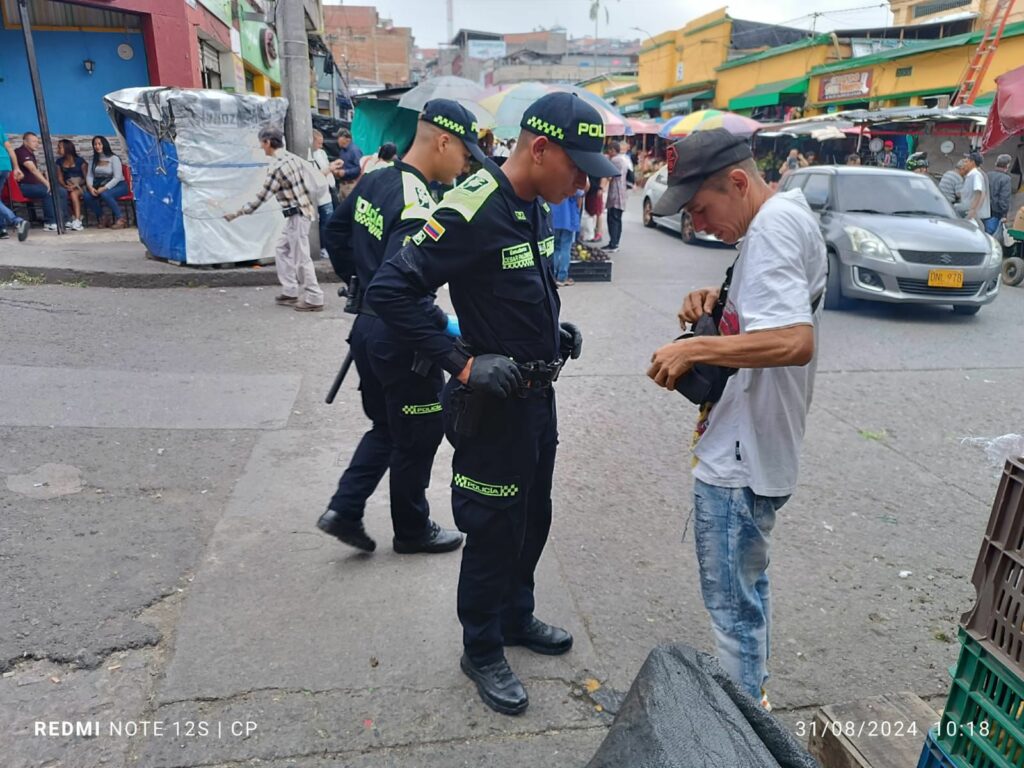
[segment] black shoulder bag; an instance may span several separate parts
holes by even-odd
[[[735,373],[737,369],[703,363],[697,363],[685,374],[677,380],[675,390],[697,405],[716,402],[721,398],[729,378]],[[676,341],[697,336],[719,336],[719,326],[725,307],[736,261],[728,269],[717,300],[710,314],[704,314],[691,326],[691,330],[678,337]]]

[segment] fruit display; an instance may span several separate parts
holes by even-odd
[[[609,260],[608,254],[602,249],[595,247],[591,247],[579,242],[575,242],[572,248],[572,260],[584,262],[604,262]]]

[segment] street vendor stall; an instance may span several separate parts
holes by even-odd
[[[153,257],[191,265],[237,263],[271,258],[284,221],[273,195],[241,226],[228,224],[222,217],[254,199],[264,182],[269,161],[257,140],[259,129],[270,124],[282,128],[287,108],[287,100],[206,90],[147,87],[120,90],[104,97],[105,107],[128,152],[140,239]]]

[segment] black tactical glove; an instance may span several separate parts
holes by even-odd
[[[581,356],[583,340],[581,332],[575,324],[563,321],[560,325],[560,353],[563,360],[572,359],[577,359]]]
[[[506,399],[519,388],[523,385],[523,379],[517,366],[510,358],[495,354],[486,354],[473,357],[468,382],[470,388],[484,392],[500,399]]]

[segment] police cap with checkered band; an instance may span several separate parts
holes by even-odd
[[[672,216],[693,199],[703,183],[715,173],[752,157],[750,146],[744,139],[736,136],[721,128],[695,132],[669,146],[666,155],[668,169],[667,188],[652,210],[655,216]]]
[[[597,110],[583,99],[571,93],[555,92],[543,96],[528,107],[521,120],[521,128],[534,134],[545,137],[562,148],[578,168],[589,176],[600,177],[618,176],[621,172],[603,153],[605,134],[603,120]]]
[[[473,113],[456,101],[445,99],[433,99],[425,104],[420,119],[460,138],[474,159],[481,163],[486,159],[479,145],[477,120]]]

